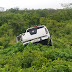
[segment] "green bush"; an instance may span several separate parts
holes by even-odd
[[[24,10],[20,10],[17,8],[15,9],[10,9],[6,11],[2,12],[0,12],[0,72],[72,72],[72,31],[72,9],[60,9],[56,10],[52,9],[46,9],[30,10],[26,9]],[[52,36],[53,44],[53,46],[45,45],[43,45],[39,43],[30,43],[23,45],[24,44],[20,42],[16,43],[16,35],[18,35],[22,33],[25,33],[25,30],[30,27],[34,27],[36,24],[36,26],[41,25],[41,24],[46,26],[48,28],[49,32]]]

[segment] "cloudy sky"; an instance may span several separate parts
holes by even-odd
[[[61,5],[61,3],[72,3],[72,0],[0,0],[0,7],[4,7],[6,9],[17,7],[19,7],[21,9],[27,8],[30,9],[38,9],[41,8],[39,9],[50,8],[58,9],[62,8]]]

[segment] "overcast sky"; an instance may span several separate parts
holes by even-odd
[[[72,0],[0,0],[0,7],[4,7],[6,9],[18,7],[21,9],[27,8],[30,9],[38,9],[41,8],[39,9],[49,8],[58,9],[62,8],[60,4],[63,3],[72,3]]]

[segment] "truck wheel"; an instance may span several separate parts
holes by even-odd
[[[50,39],[49,44],[51,47],[53,44],[53,43],[52,39]]]
[[[50,36],[49,45],[52,46],[53,45],[52,36]]]

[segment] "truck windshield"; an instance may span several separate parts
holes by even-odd
[[[43,26],[38,26],[40,27],[35,27],[27,30],[27,32],[28,32],[39,29],[45,27]]]

